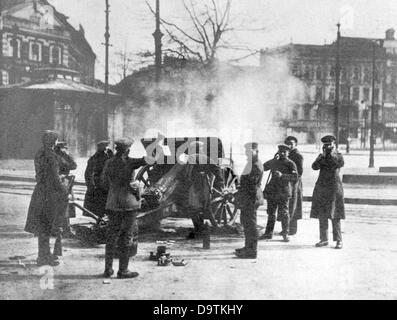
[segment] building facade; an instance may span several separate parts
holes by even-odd
[[[340,78],[340,143],[344,144],[349,140],[351,145],[359,147],[369,147],[372,96],[374,95],[376,145],[393,145],[396,141],[396,135],[395,122],[390,122],[397,114],[396,102],[397,88],[397,42],[394,37],[394,29],[388,29],[385,38],[379,41],[374,39],[364,38],[340,37],[340,63],[341,67]],[[334,132],[335,114],[335,95],[337,42],[327,45],[316,45],[290,44],[261,52],[261,66],[265,66],[267,59],[277,57],[286,59],[290,74],[301,81],[303,89],[299,91],[287,117],[285,124],[290,132],[301,137],[303,141],[310,143],[317,141],[322,134]],[[372,89],[372,80],[374,74],[375,90]],[[374,60],[376,68],[372,70]]]
[[[59,12],[45,0],[1,0],[0,31],[0,85],[9,85],[31,80],[38,71],[57,68],[58,69],[69,69],[77,72],[75,79],[92,86],[95,80],[95,64],[96,56],[86,39],[83,27],[78,30],[68,23],[68,18]]]
[[[103,89],[96,88],[95,73],[95,63],[96,57],[85,37],[82,25],[78,30],[68,23],[68,18],[59,12],[45,0],[1,0],[0,33],[0,158],[22,158],[31,159],[41,144],[39,139],[44,129],[53,129],[59,132],[60,139],[68,143],[70,151],[76,156],[88,156],[95,150],[96,142],[103,139],[103,117],[105,110],[109,110],[108,139],[119,134],[115,113],[119,100],[118,95],[110,92],[107,100]]]

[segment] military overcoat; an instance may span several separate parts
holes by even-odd
[[[344,165],[344,160],[342,154],[337,152],[334,152],[325,156],[320,154],[312,165],[312,170],[320,170],[319,176],[314,189],[313,194],[312,205],[310,217],[313,218],[318,218],[321,216],[325,216],[330,219],[345,219],[344,196],[344,192],[342,182],[339,175],[341,169]]]
[[[63,221],[68,199],[68,190],[62,182],[59,173],[59,164],[57,156],[53,150],[45,148],[41,148],[37,153],[34,160],[37,184],[34,189],[28,211],[27,222],[26,220],[25,231],[36,235],[40,232],[50,235],[55,229],[63,226]]]

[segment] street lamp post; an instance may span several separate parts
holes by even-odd
[[[373,51],[372,60],[372,103],[371,110],[370,131],[370,149],[369,164],[369,168],[373,168],[374,166],[374,152],[375,136],[374,132],[375,126],[375,88],[376,60],[376,47],[378,43],[378,40],[374,40],[372,44]],[[380,48],[382,45],[382,40],[380,40]]]
[[[339,116],[340,94],[340,37],[341,39],[340,28],[341,24],[339,22],[337,25],[338,30],[337,33],[337,43],[336,62],[336,66],[335,75],[336,79],[335,84],[335,103],[334,107],[335,119],[335,126],[334,131],[336,139],[336,144],[338,147],[339,143]]]
[[[109,15],[110,11],[109,10],[110,6],[109,4],[109,0],[105,0],[106,5],[106,9],[105,11],[106,15],[105,38],[105,95],[103,113],[103,119],[102,138],[106,140],[108,139],[108,123],[109,105],[108,107],[109,101],[109,48],[110,46],[109,41],[110,37],[109,26]]]
[[[350,85],[348,85],[348,89],[347,110],[347,129],[346,146],[346,153],[349,154],[350,152],[350,110],[351,112],[350,107]]]
[[[155,61],[156,83],[160,82],[161,75],[162,55],[162,40],[163,34],[160,29],[160,4],[159,0],[156,0],[156,28],[154,33],[153,34],[154,39],[155,43]]]

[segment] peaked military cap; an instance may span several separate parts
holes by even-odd
[[[290,147],[289,146],[284,144],[280,144],[279,146],[278,144],[278,150],[281,151],[286,151],[284,150],[290,151]]]
[[[247,143],[243,146],[247,149],[258,150],[258,143],[256,142],[249,142],[251,143]]]
[[[329,144],[336,141],[336,140],[335,136],[331,135],[326,135],[328,136],[324,136],[321,140],[321,142],[325,144]]]
[[[97,145],[98,147],[103,146],[107,146],[111,143],[110,142],[106,140],[102,140],[102,141],[97,142]]]
[[[115,142],[115,145],[118,146],[126,148],[132,147],[130,146],[132,145],[134,141],[132,139],[124,137],[124,138],[117,139]]]
[[[284,143],[286,144],[290,141],[296,141],[294,142],[298,143],[298,139],[295,137],[293,136],[289,136],[285,139]]]
[[[59,142],[55,145],[59,148],[68,148],[67,143],[68,142],[61,141]]]

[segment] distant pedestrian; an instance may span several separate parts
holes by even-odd
[[[319,176],[314,189],[311,213],[310,218],[319,218],[320,236],[320,242],[316,244],[316,247],[328,246],[328,220],[331,219],[333,231],[333,240],[336,241],[336,249],[342,249],[341,219],[345,219],[344,196],[343,186],[339,174],[340,170],[344,165],[344,160],[342,154],[337,151],[335,145],[336,137],[328,135],[322,138],[321,141],[323,144],[323,152],[320,154],[312,165],[313,170],[320,170]]]
[[[258,239],[263,240],[268,240],[272,239],[276,220],[276,210],[281,221],[282,227],[281,234],[285,242],[289,242],[289,222],[290,218],[289,213],[289,205],[292,194],[292,189],[291,184],[296,182],[298,177],[297,170],[295,163],[288,158],[289,148],[287,145],[278,145],[278,151],[274,158],[268,161],[264,165],[264,171],[271,170],[271,178],[269,183],[265,187],[264,194],[267,201],[267,209],[268,219],[265,233]]]
[[[259,159],[259,151],[257,142],[245,144],[245,150],[247,157],[247,164],[240,178],[240,183],[236,198],[241,211],[240,219],[244,229],[245,241],[245,245],[243,248],[237,249],[235,253],[238,258],[244,258],[255,259],[257,255],[258,232],[257,231],[257,210],[259,206],[263,204],[263,197],[261,188],[261,184],[263,176],[263,166]]]
[[[53,131],[45,131],[42,140],[43,147],[37,152],[34,160],[37,183],[33,192],[29,208],[25,227],[25,231],[38,236],[38,256],[37,263],[39,266],[46,265],[55,266],[59,265],[58,258],[51,253],[50,246],[50,237],[53,231],[62,228],[63,220],[63,213],[65,212],[68,200],[68,191],[62,182],[59,173],[59,162],[54,150],[58,137],[57,133]]]
[[[102,218],[107,214],[106,208],[106,204],[108,192],[101,184],[101,174],[105,165],[105,162],[113,157],[113,152],[109,148],[109,141],[101,141],[97,143],[97,150],[95,154],[89,158],[86,169],[84,174],[87,190],[85,196],[84,203],[84,207],[96,215]]]
[[[285,139],[284,143],[290,147],[289,155],[289,159],[294,162],[297,168],[298,178],[295,183],[291,183],[292,189],[292,196],[290,199],[289,208],[290,218],[289,231],[289,235],[296,235],[298,228],[298,220],[302,219],[302,213],[303,191],[302,177],[303,171],[303,157],[299,151],[297,147],[298,143],[298,139],[293,136],[289,136]]]

